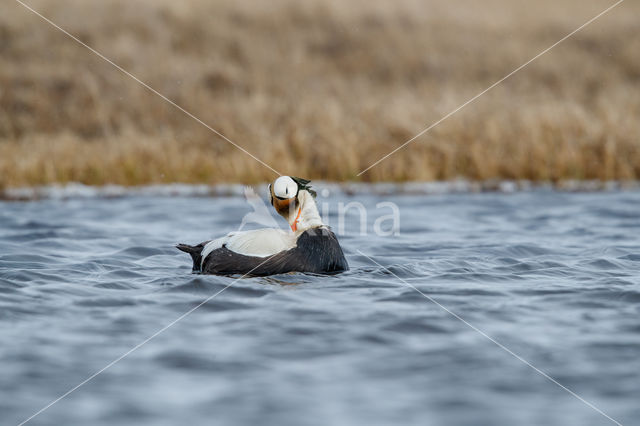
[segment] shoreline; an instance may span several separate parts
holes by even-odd
[[[565,180],[557,182],[536,182],[525,180],[498,180],[476,181],[461,179],[438,181],[379,182],[375,183],[315,181],[312,183],[320,195],[322,190],[327,194],[348,196],[369,195],[436,195],[458,193],[513,193],[539,191],[578,192],[605,192],[640,189],[640,181]],[[259,194],[268,183],[264,182],[256,185],[245,185],[237,183],[219,184],[190,184],[180,183],[134,186],[110,185],[94,186],[78,183],[56,184],[39,186],[8,188],[0,191],[0,201],[34,201],[46,199],[57,200],[97,198],[115,198],[136,196],[151,197],[242,197],[246,187],[253,187]]]

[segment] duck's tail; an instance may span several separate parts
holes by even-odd
[[[195,272],[199,272],[201,268],[201,253],[204,247],[204,242],[195,246],[193,246],[186,244],[177,244],[176,247],[178,249],[189,254],[193,260],[193,264],[192,271]]]

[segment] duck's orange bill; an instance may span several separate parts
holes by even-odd
[[[299,208],[296,218],[291,226],[292,231],[297,231],[297,223],[300,217],[301,212],[301,208]]]

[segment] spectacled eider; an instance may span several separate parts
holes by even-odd
[[[304,179],[286,176],[280,176],[269,188],[271,203],[278,213],[288,221],[292,232],[269,228],[249,231],[232,232],[223,237],[193,246],[181,243],[175,247],[190,254],[193,260],[193,272],[222,275],[244,274],[262,276],[292,272],[304,272],[322,274],[333,274],[349,270],[348,264],[335,234],[322,222],[314,199],[316,194],[309,185],[310,181]]]

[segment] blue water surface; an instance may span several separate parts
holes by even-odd
[[[232,231],[251,208],[242,197],[163,197],[138,195],[113,198],[80,198],[0,203],[0,425],[19,424],[105,367],[109,367],[29,421],[30,425],[190,424],[341,425],[367,424],[450,425],[579,425],[640,424],[640,191],[573,193],[539,190],[509,194],[501,193],[328,197],[331,226],[338,228],[338,203],[357,201],[367,208],[367,232],[361,236],[358,209],[348,209],[340,239],[351,266],[350,272],[330,277],[293,274],[262,278],[243,278],[192,275],[190,258],[172,247],[178,242],[195,243]],[[400,214],[400,235],[375,235],[374,220],[391,212],[375,205],[386,200],[397,204]],[[185,317],[181,317],[216,293],[211,299]]]

